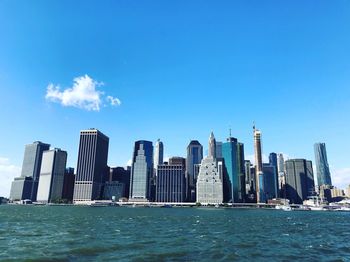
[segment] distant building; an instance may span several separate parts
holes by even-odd
[[[350,185],[347,185],[349,186],[345,189],[345,193],[346,197],[350,198]]]
[[[293,159],[285,161],[286,177],[286,198],[290,200],[291,203],[298,204],[302,204],[308,197],[313,195],[315,190],[314,180],[313,175],[312,162],[304,159]]]
[[[284,157],[282,153],[279,153],[278,156],[278,160],[277,164],[278,170],[278,187],[280,194],[281,198],[284,194],[282,192],[283,187],[284,189],[285,181],[285,172]]]
[[[241,187],[240,183],[238,162],[239,158],[238,153],[238,143],[237,138],[229,137],[225,143],[223,143],[222,150],[223,157],[226,171],[227,175],[227,179],[224,179],[224,190],[225,202],[241,202],[240,195],[240,187]]]
[[[29,199],[33,201],[36,201],[40,172],[42,160],[42,156],[44,151],[49,150],[50,146],[49,144],[43,143],[39,141],[34,142],[25,146],[25,150],[22,167],[21,176],[20,178],[16,178],[12,184],[12,186],[15,188],[11,189],[10,199],[12,200],[16,199],[20,200]],[[29,188],[30,186],[30,192],[28,193]],[[19,199],[17,198],[22,197]]]
[[[216,158],[218,158],[218,159],[223,157],[222,154],[222,144],[224,143],[217,141],[216,142]]]
[[[201,144],[196,140],[192,140],[189,144],[187,148],[186,169],[186,179],[187,185],[186,183],[187,197],[186,195],[187,200],[191,202],[195,202],[197,200],[195,199],[196,193],[196,179],[197,181],[196,165],[200,165],[203,158],[203,148]]]
[[[108,156],[109,138],[97,129],[90,129],[80,131],[80,138],[77,167],[77,172],[75,182],[73,199],[75,203],[82,203],[85,201],[97,200],[102,198],[104,184],[107,180],[108,172],[107,162]]]
[[[154,168],[157,169],[157,166],[163,164],[164,151],[164,147],[163,142],[160,141],[160,139],[158,139],[155,145],[154,150],[154,159],[153,164],[154,162]]]
[[[43,152],[42,163],[40,173],[40,177],[37,196],[37,201],[45,203],[56,202],[62,200],[62,194],[64,181],[64,177],[66,166],[67,156],[67,152],[59,149],[54,149]]]
[[[130,180],[131,172],[130,168],[118,167],[112,167],[114,168],[110,168],[110,175],[109,182],[114,182],[116,181],[120,183],[124,184],[122,195],[122,197],[127,198],[129,198],[130,186]]]
[[[213,150],[215,143],[215,139],[212,133],[209,139],[209,145],[208,156],[202,160],[200,169],[197,181],[196,201],[203,204],[219,204],[223,202],[223,186],[222,181],[219,174],[215,157],[216,152],[217,151]]]
[[[272,152],[269,156],[269,165],[274,167],[275,169],[275,182],[274,182],[276,186],[276,193],[275,191],[276,198],[279,197],[279,184],[278,167],[278,158],[276,153]]]
[[[246,188],[245,183],[246,185],[245,178],[245,161],[244,148],[244,144],[238,142],[237,147],[237,157],[238,179],[238,201],[243,203],[246,197]]]
[[[264,182],[264,187],[263,185],[264,191],[264,197],[265,201],[267,201],[278,197],[277,192],[278,185],[276,181],[277,173],[277,168],[269,163],[270,164],[263,164]]]
[[[262,156],[261,133],[261,131],[257,129],[256,128],[254,124],[253,128],[254,140],[255,164],[256,180],[256,195],[257,203],[265,202],[264,201],[264,190],[263,186],[264,182],[263,173],[262,167],[263,169]]]
[[[124,196],[125,188],[125,184],[118,181],[108,181],[105,183],[104,190],[103,199],[117,201]]]
[[[317,174],[318,186],[325,185],[332,185],[331,177],[327,158],[326,146],[325,143],[316,143],[314,146],[315,157],[316,163],[316,168]]]
[[[179,202],[185,202],[186,193],[185,182],[185,159],[177,157],[177,158],[169,158],[169,164],[159,165],[157,170],[156,187],[156,202],[173,202],[171,203]]]
[[[75,179],[74,168],[68,167],[70,168],[66,168],[66,170],[64,176],[63,184],[62,197],[63,200],[70,203],[73,201],[74,187]]]
[[[153,174],[153,147],[152,142],[148,141],[142,140],[135,142],[134,151],[132,160],[132,164],[130,184],[130,198],[134,200],[147,201],[152,201],[152,192],[151,194],[152,187],[152,183],[151,179]]]

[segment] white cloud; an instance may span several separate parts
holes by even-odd
[[[121,105],[121,101],[117,98],[115,98],[111,96],[107,96],[107,101],[110,102],[111,107],[112,106],[117,106]]]
[[[46,94],[45,98],[49,101],[59,103],[64,106],[70,106],[79,108],[84,109],[90,111],[99,111],[103,104],[103,100],[104,92],[97,90],[97,86],[98,87],[105,85],[101,82],[98,82],[94,80],[87,75],[74,78],[74,82],[72,87],[68,87],[62,91],[59,85],[55,85],[51,83],[48,85]],[[109,101],[111,105],[116,106],[121,104],[120,100],[111,96],[107,96],[107,101]]]
[[[133,165],[132,164],[132,159],[130,159],[128,160],[126,165],[129,166]]]
[[[14,178],[20,176],[21,168],[10,163],[10,161],[8,158],[0,157],[0,182],[1,180],[0,187],[0,196],[9,197],[10,192],[11,184]]]

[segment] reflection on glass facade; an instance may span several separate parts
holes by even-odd
[[[197,176],[198,172],[196,172],[196,164],[197,166],[197,171],[198,169],[198,165],[200,165],[203,158],[203,148],[201,144],[196,140],[192,140],[189,144],[187,148],[186,169],[186,182],[187,200],[191,202],[195,202],[196,194],[195,192],[196,188],[196,184]]]
[[[331,177],[327,158],[326,146],[325,143],[315,143],[314,148],[316,164],[317,178],[318,186],[325,185],[332,185]]]
[[[153,171],[153,147],[152,142],[143,140],[135,142],[134,152],[133,155],[132,164],[130,190],[130,198],[134,199],[145,200],[150,200],[151,196],[151,179]]]
[[[222,148],[222,152],[225,163],[225,165],[227,176],[227,180],[225,180],[226,185],[223,186],[229,192],[223,192],[226,197],[225,201],[230,202],[239,202],[239,187],[240,189],[239,181],[238,158],[237,151],[238,147],[238,143],[236,138],[231,137],[227,139],[227,142],[223,143]]]

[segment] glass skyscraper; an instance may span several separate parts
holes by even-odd
[[[203,158],[203,148],[201,144],[196,140],[192,140],[189,144],[187,148],[186,169],[186,190],[188,194],[187,195],[187,200],[191,202],[195,202],[196,194],[196,186],[197,174],[196,170],[198,170],[198,165],[200,165]]]
[[[82,203],[85,201],[89,201],[101,199],[103,194],[103,186],[107,178],[109,170],[107,166],[109,138],[97,129],[90,129],[80,131],[80,138],[77,167],[77,172],[75,182],[73,201],[76,203]]]
[[[315,158],[316,164],[317,178],[318,186],[327,185],[331,186],[332,184],[330,172],[327,157],[326,147],[325,143],[316,143],[314,146]]]
[[[238,142],[236,138],[230,137],[226,141],[222,146],[222,153],[224,160],[228,181],[224,180],[227,185],[223,186],[230,191],[228,192],[224,192],[225,197],[225,201],[232,202],[239,202],[239,188],[240,188],[238,160],[239,159],[237,150],[238,148]]]
[[[134,200],[141,200],[148,201],[152,199],[151,192],[151,180],[153,172],[153,146],[152,142],[148,141],[141,140],[135,142],[134,151],[132,161],[131,175],[130,186],[130,198]]]

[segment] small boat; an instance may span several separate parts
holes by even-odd
[[[277,205],[276,204],[275,209],[286,211],[292,211],[292,208],[288,205]]]

